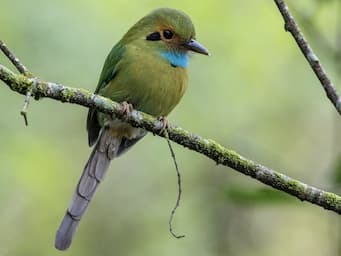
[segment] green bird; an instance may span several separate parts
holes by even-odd
[[[131,106],[135,109],[157,117],[165,118],[179,102],[185,92],[188,81],[187,69],[190,51],[202,54],[209,55],[208,50],[195,40],[195,28],[190,18],[184,12],[168,8],[162,8],[153,11],[138,21],[111,50],[104,64],[95,93],[122,103],[124,111],[131,111]],[[146,131],[140,128],[135,128],[130,125],[112,117],[98,112],[94,109],[90,109],[87,118],[87,126],[89,147],[95,145],[81,176],[70,204],[56,234],[55,247],[60,250],[66,250],[70,245],[75,231],[93,195],[108,169],[111,160],[125,152],[146,135]]]

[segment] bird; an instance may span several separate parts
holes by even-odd
[[[189,16],[182,11],[170,8],[159,8],[151,12],[142,18],[126,32],[122,38],[112,49],[108,55],[103,66],[95,93],[122,104],[122,110],[128,112],[133,109],[147,113],[163,121],[167,127],[167,116],[179,102],[187,88],[188,80],[188,68],[190,53],[197,53],[209,56],[208,50],[196,40],[195,28]],[[110,115],[99,112],[91,107],[88,112],[87,121],[88,143],[93,149],[83,171],[68,208],[56,234],[55,241],[55,249],[64,250],[69,248],[78,225],[98,186],[102,181],[109,167],[110,161],[124,153],[145,136],[147,132],[141,128],[136,128]]]

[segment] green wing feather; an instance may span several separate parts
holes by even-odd
[[[101,88],[102,88],[114,78],[117,72],[116,67],[117,67],[117,63],[121,60],[125,50],[121,43],[117,43],[112,49],[106,59],[103,67],[95,93],[98,93]]]
[[[117,68],[117,64],[121,59],[124,53],[124,47],[119,43],[114,46],[109,54],[106,59],[101,73],[97,87],[94,93],[96,94],[111,81],[114,79],[118,71]],[[98,137],[101,127],[98,121],[97,116],[97,111],[90,108],[88,114],[87,118],[87,122],[88,140],[89,146],[91,146],[97,141]]]

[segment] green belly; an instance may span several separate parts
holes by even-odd
[[[113,80],[99,92],[103,96],[111,98],[113,101],[120,102],[126,101],[132,104],[135,109],[145,112],[154,116],[165,116],[169,114],[173,108],[177,105],[184,93],[187,86],[188,77],[186,69],[179,67],[174,68],[166,61],[160,57],[152,54],[147,54],[142,56],[140,53],[132,58],[123,58],[117,69],[117,73]],[[144,61],[140,61],[142,57]]]

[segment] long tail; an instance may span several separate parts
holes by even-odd
[[[99,139],[84,169],[70,204],[56,234],[55,241],[55,247],[60,250],[66,250],[70,245],[76,229],[84,213],[98,186],[108,169],[110,162],[117,154],[121,139],[113,136],[108,128],[103,128]]]

